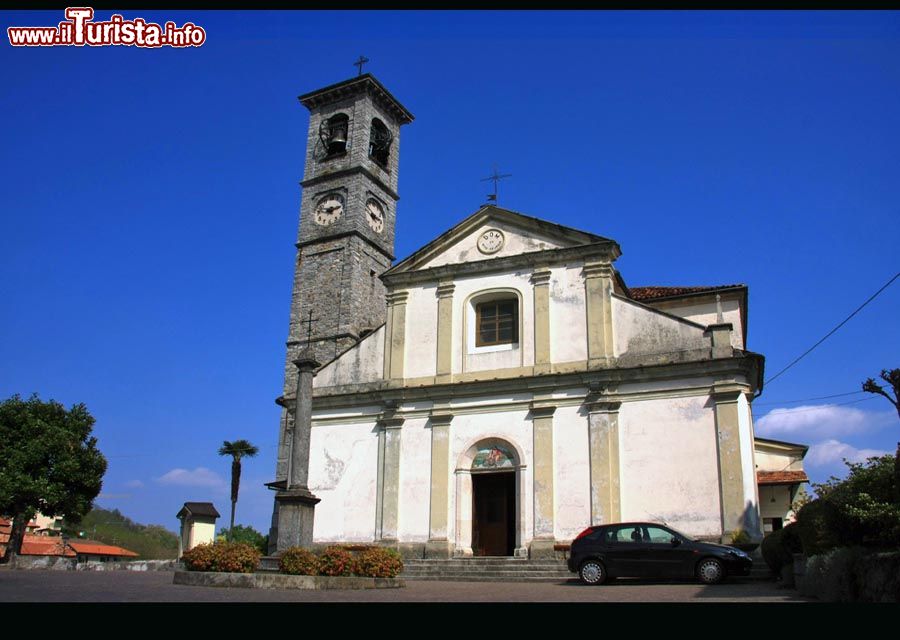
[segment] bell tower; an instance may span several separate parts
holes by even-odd
[[[398,179],[400,128],[414,118],[370,73],[302,95],[299,100],[310,112],[297,247],[298,252],[293,291],[284,392],[290,393],[294,387],[291,361],[299,350],[306,347],[307,336],[300,323],[311,308],[315,317],[309,346],[319,363],[327,363],[385,321],[384,287],[378,276],[389,267],[393,259]]]
[[[296,263],[292,295],[283,392],[285,398],[293,398],[297,383],[297,369],[292,363],[307,347],[317,361],[325,365],[386,321],[385,289],[379,277],[393,261],[401,126],[411,122],[414,116],[373,76],[369,73],[299,96],[299,100],[310,112],[301,201]],[[283,448],[290,413],[283,408],[277,479],[285,479],[288,453]],[[313,322],[304,324],[311,309]]]

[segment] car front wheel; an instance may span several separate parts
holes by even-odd
[[[723,565],[719,560],[712,558],[707,558],[700,562],[697,569],[698,578],[705,584],[716,584],[722,581],[725,576],[725,570]]]
[[[582,564],[579,571],[579,575],[582,582],[589,585],[598,585],[603,583],[606,579],[606,570],[602,563],[596,560],[588,560]]]

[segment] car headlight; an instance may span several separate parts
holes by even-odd
[[[741,550],[735,549],[729,551],[730,554],[737,557],[742,558],[749,559],[750,557],[747,553]]]

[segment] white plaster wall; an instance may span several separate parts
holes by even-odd
[[[668,303],[655,305],[650,302],[651,306],[657,306],[664,311],[698,323],[706,326],[717,323],[717,310],[715,301],[678,304]],[[743,337],[743,330],[739,299],[723,299],[721,303],[723,314],[723,321],[733,325],[731,340],[732,346],[744,350]]]
[[[407,419],[402,427],[400,445],[400,476],[398,538],[405,542],[424,542],[428,540],[429,530],[431,466],[431,432],[426,418]]]
[[[583,265],[579,263],[551,269],[550,296],[551,363],[582,361],[587,360],[587,328],[584,277],[582,271]]]
[[[752,419],[750,413],[750,405],[745,394],[738,395],[738,425],[740,441],[741,463],[743,475],[743,485],[745,510],[749,516],[745,518],[745,523],[754,525],[761,531],[761,524],[759,520],[759,502],[754,453]],[[748,531],[751,535],[756,532]]]
[[[456,286],[453,299],[453,373],[460,373],[464,371],[480,371],[492,369],[534,365],[534,324],[533,319],[534,311],[532,286],[529,281],[531,270],[517,270],[483,276],[460,278],[455,281]],[[493,289],[515,289],[520,295],[520,306],[519,313],[521,320],[518,348],[505,351],[476,352],[476,348],[468,336],[468,316],[469,298],[474,294],[484,292]]]
[[[383,379],[383,367],[385,327],[382,326],[339,357],[318,371],[313,382],[313,388],[372,382]]]
[[[756,471],[770,471],[799,470],[803,469],[802,462],[798,456],[786,453],[782,453],[763,448],[764,446],[757,442],[755,453]]]
[[[436,296],[436,285],[429,284],[410,288],[406,308],[405,377],[417,377],[434,376],[436,372],[437,346],[438,300]]]
[[[790,487],[785,485],[764,485],[759,488],[761,518],[782,518],[786,525],[791,506]]]
[[[557,540],[571,540],[590,524],[590,473],[588,419],[580,406],[566,406],[557,408],[553,418],[554,434],[554,502],[555,508],[554,533]]]
[[[198,545],[212,543],[215,539],[215,522],[210,522],[194,521],[192,527],[191,539],[190,542],[191,548]]]
[[[450,478],[448,478],[450,493],[449,531],[448,535],[450,540],[456,541],[456,471],[461,456],[475,443],[486,438],[500,438],[512,443],[523,456],[523,463],[528,466],[523,470],[525,491],[523,506],[525,510],[525,530],[523,534],[523,542],[529,542],[533,536],[533,478],[532,474],[533,448],[533,434],[532,421],[526,418],[528,411],[524,408],[516,411],[499,411],[474,414],[468,413],[455,416],[450,427]]]
[[[420,268],[428,268],[448,264],[455,264],[501,257],[558,248],[564,246],[557,240],[545,237],[538,236],[503,222],[488,221],[472,232],[461,238],[454,244],[438,255],[423,264]],[[483,254],[477,247],[477,241],[481,234],[488,229],[499,229],[505,236],[504,246],[494,254]]]
[[[676,358],[680,352],[710,347],[710,340],[704,336],[705,329],[676,318],[671,317],[616,296],[612,296],[612,306],[614,329],[614,346],[616,356],[629,355],[669,354]]]
[[[314,528],[314,541],[370,541],[374,538],[377,471],[377,434],[374,420],[365,423],[313,426],[311,434],[310,476],[309,481],[310,489],[321,501],[316,508]]]
[[[619,411],[622,519],[664,522],[690,535],[717,535],[721,534],[718,468],[714,409],[709,395],[692,397],[623,402]]]

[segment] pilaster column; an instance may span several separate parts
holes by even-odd
[[[546,267],[535,268],[530,280],[533,286],[534,324],[534,373],[549,373],[551,369],[550,307],[549,284],[552,272]]]
[[[384,379],[402,379],[404,375],[406,319],[406,303],[409,295],[407,291],[389,292],[385,297],[388,303],[384,350]]]
[[[437,287],[438,309],[437,345],[436,371],[437,382],[449,382],[452,369],[452,321],[454,284],[450,281],[441,281]]]
[[[723,538],[727,536],[743,524],[745,507],[743,485],[743,475],[739,426],[738,399],[744,388],[729,385],[713,387],[712,397],[715,403],[715,418],[716,426]]]
[[[620,471],[619,452],[618,415],[621,402],[605,401],[595,401],[587,404],[589,415],[589,446],[591,505],[591,524],[595,525],[621,521]]]
[[[707,326],[707,333],[710,335],[712,344],[711,355],[713,359],[733,357],[733,348],[731,342],[731,334],[734,326],[730,323],[719,323]]]
[[[587,317],[588,358],[590,367],[606,367],[610,365],[614,358],[613,329],[611,299],[613,270],[610,262],[590,261],[585,263],[584,268]]]
[[[378,466],[376,504],[376,540],[395,542],[398,534],[399,510],[400,455],[401,431],[404,419],[396,415],[396,406],[387,406],[377,421],[378,435]]]
[[[313,539],[315,505],[320,501],[308,488],[313,390],[313,378],[320,365],[313,357],[311,351],[304,351],[293,363],[298,369],[297,384],[294,405],[294,417],[290,440],[290,463],[285,490],[277,492],[275,497],[278,516],[277,539],[277,551],[281,552],[292,546],[310,547]]]
[[[533,451],[534,465],[533,496],[534,504],[533,531],[534,537],[531,547],[531,557],[553,557],[555,540],[554,535],[554,476],[553,453],[553,417],[556,407],[549,398],[536,398],[531,404],[530,410],[533,423]]]
[[[450,426],[453,417],[448,404],[435,404],[429,417],[431,432],[431,471],[429,539],[425,548],[425,557],[449,558],[453,554],[448,535],[449,495],[449,478],[450,460],[449,456]]]

